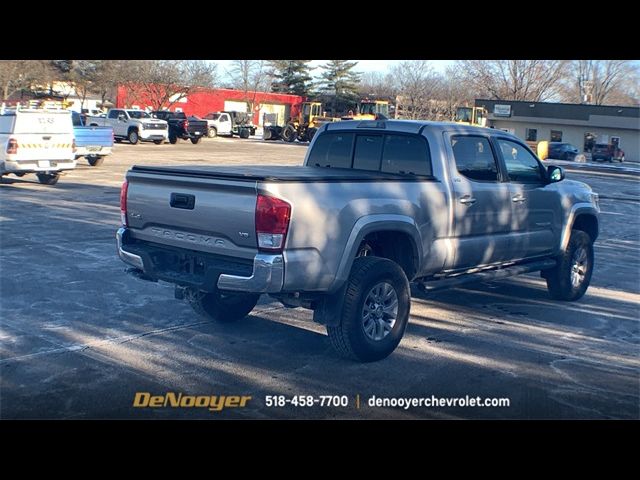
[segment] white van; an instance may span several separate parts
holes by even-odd
[[[10,174],[21,176],[27,173],[36,173],[40,183],[50,185],[57,183],[61,171],[76,168],[75,151],[75,144],[71,112],[66,110],[22,109],[13,109],[0,113],[0,176]]]

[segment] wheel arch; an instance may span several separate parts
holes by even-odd
[[[384,249],[382,258],[388,258],[399,263],[411,281],[420,269],[420,262],[423,256],[421,236],[414,220],[408,216],[393,214],[376,214],[362,217],[355,224],[347,241],[334,282],[329,290],[333,291],[338,290],[347,279],[361,244],[366,239],[376,239],[383,242],[386,247],[390,238],[400,239],[398,246],[408,244],[411,248],[409,252],[396,253],[401,249]]]

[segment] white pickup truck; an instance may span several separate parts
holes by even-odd
[[[20,177],[28,173],[35,173],[40,183],[48,185],[53,185],[58,182],[61,171],[76,168],[74,132],[70,110],[22,109],[18,108],[4,111],[0,116],[0,176],[13,174]]]
[[[91,116],[87,117],[86,124],[89,126],[110,126],[113,128],[115,141],[119,142],[124,139],[135,145],[140,141],[152,142],[159,145],[168,140],[168,125],[166,121],[154,118],[149,114],[142,110],[128,109],[110,109],[105,117],[101,116]]]

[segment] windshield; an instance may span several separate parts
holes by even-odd
[[[375,115],[375,106],[377,106],[373,103],[362,103],[360,106],[359,113],[362,114],[368,114]]]
[[[456,111],[456,119],[457,121],[466,122],[471,122],[472,120],[472,109],[469,107],[459,107]]]
[[[127,110],[127,112],[132,119],[152,118],[147,112],[139,110]]]

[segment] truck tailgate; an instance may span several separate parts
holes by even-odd
[[[77,147],[90,147],[94,146],[105,147],[109,147],[113,146],[113,129],[110,127],[74,127],[74,133]]]
[[[251,179],[246,180],[206,178],[184,175],[173,175],[169,172],[163,173],[161,169],[156,169],[156,173],[131,170],[128,174],[127,217],[132,236],[139,240],[216,254],[251,259],[257,254],[257,244],[255,230],[256,181]]]

